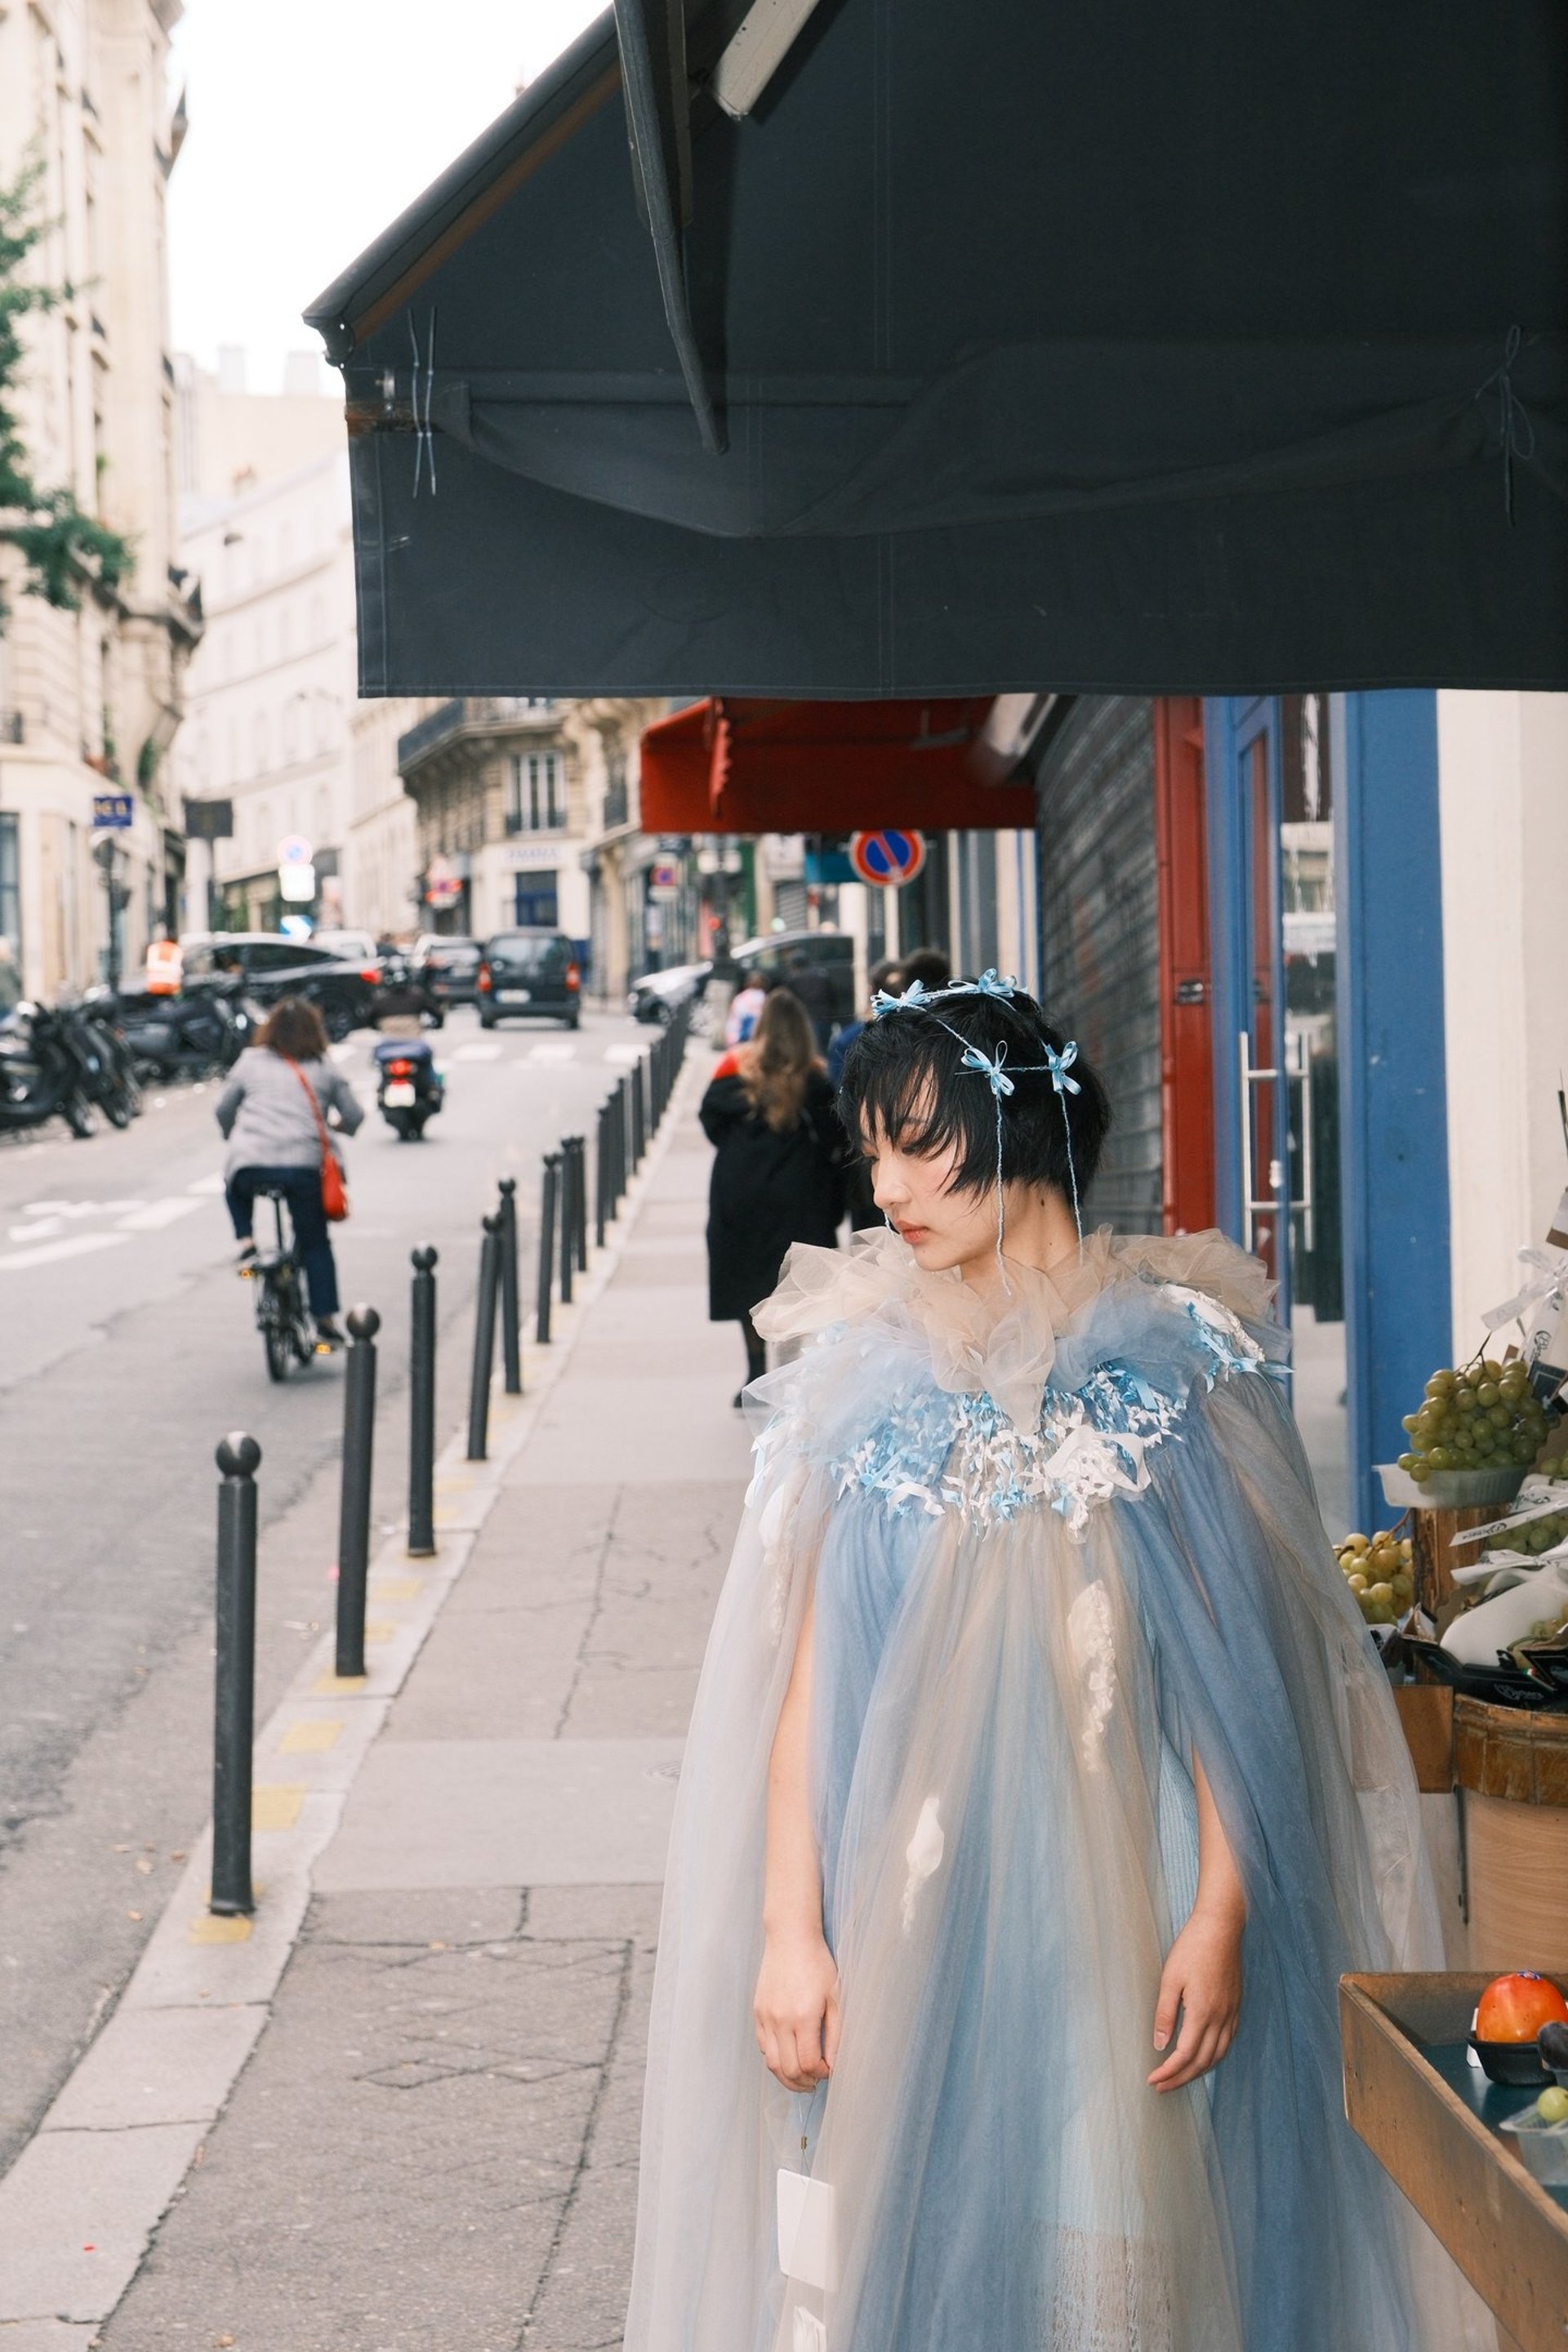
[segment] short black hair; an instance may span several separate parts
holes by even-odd
[[[1070,1066],[1079,1091],[1058,1094],[1044,1065],[1047,1046],[1059,1055],[1069,1041],[1024,992],[1008,998],[978,993],[944,996],[931,1008],[895,1011],[866,1024],[847,1055],[837,1099],[840,1117],[852,1140],[863,1147],[869,1133],[881,1132],[898,1148],[917,1155],[958,1147],[953,1190],[984,1190],[996,1179],[995,1100],[984,1071],[963,1064],[964,1049],[973,1045],[1014,1075],[1014,1092],[1002,1097],[1002,1180],[1053,1186],[1064,1198],[1086,1192],[1097,1171],[1111,1119],[1110,1104],[1098,1076],[1079,1054]]]

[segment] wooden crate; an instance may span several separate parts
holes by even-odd
[[[1452,2255],[1500,2322],[1500,2344],[1524,2352],[1563,2352],[1568,2299],[1568,2209],[1532,2178],[1494,2125],[1529,2100],[1522,2090],[1491,2095],[1479,2074],[1457,2089],[1425,2053],[1426,2048],[1462,2043],[1488,1974],[1346,1975],[1339,1987],[1347,2113],[1351,2124]]]

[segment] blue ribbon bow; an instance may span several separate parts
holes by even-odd
[[[1074,1040],[1068,1042],[1059,1054],[1048,1045],[1045,1046],[1046,1066],[1050,1074],[1054,1089],[1058,1095],[1081,1093],[1081,1087],[1079,1081],[1068,1074],[1078,1055],[1078,1043]]]
[[[961,1066],[984,1073],[986,1076],[993,1095],[999,1104],[1004,1096],[1012,1096],[1016,1090],[1013,1079],[1005,1071],[1003,1065],[1006,1053],[1006,1044],[1005,1040],[998,1042],[994,1060],[974,1044],[968,1045],[961,1057]]]

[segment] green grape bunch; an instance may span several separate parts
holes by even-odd
[[[1414,1595],[1413,1543],[1392,1529],[1380,1531],[1371,1537],[1360,1532],[1352,1532],[1334,1549],[1342,1570],[1366,1623],[1393,1625],[1412,1606]]]
[[[1568,1630],[1568,1606],[1564,1606],[1555,1613],[1532,1624],[1522,1639],[1527,1642],[1537,1643],[1552,1641]]]
[[[1545,1411],[1531,1389],[1524,1364],[1516,1359],[1504,1365],[1489,1358],[1478,1358],[1464,1367],[1439,1369],[1427,1381],[1421,1407],[1402,1420],[1409,1445],[1399,1456],[1399,1467],[1420,1485],[1442,1473],[1522,1469],[1535,1461],[1550,1427]]]

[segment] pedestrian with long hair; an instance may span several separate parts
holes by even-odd
[[[1383,1669],[1328,1545],[1279,1369],[1286,1350],[1261,1266],[1215,1233],[1167,1239],[1096,1232],[1085,1213],[1110,1108],[1084,1056],[1026,994],[992,974],[886,1002],[850,1052],[839,1096],[891,1226],[842,1252],[797,1247],[754,1329],[800,1351],[754,1389],[758,1461],[687,1740],[658,1943],[627,2352],[1448,2352],[1489,2341],[1475,2297],[1344,2119],[1336,2007],[1342,1971],[1440,1969],[1443,1952],[1411,1764]]]
[[[254,1206],[257,1195],[277,1188],[286,1196],[317,1336],[330,1347],[342,1346],[335,1264],[323,1200],[322,1155],[331,1152],[341,1171],[342,1156],[337,1135],[353,1135],[365,1115],[348,1083],[331,1060],[321,1014],[308,1000],[289,996],[279,999],[258,1033],[257,1043],[238,1055],[215,1108],[218,1125],[229,1146],[225,1165],[226,1196],[243,1273],[255,1255]]]
[[[710,1320],[740,1322],[745,1345],[748,1381],[761,1377],[765,1368],[765,1348],[752,1321],[752,1310],[774,1288],[787,1251],[797,1241],[832,1248],[843,1213],[846,1143],[806,1013],[787,988],[769,992],[751,1039],[722,1056],[700,1106],[701,1124],[716,1152],[710,1178],[708,1232]]]

